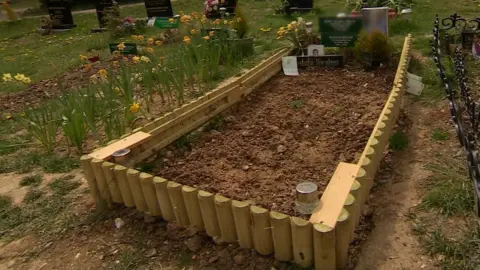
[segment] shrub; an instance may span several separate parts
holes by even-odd
[[[235,18],[233,20],[233,29],[236,30],[237,36],[241,39],[245,37],[249,30],[249,27],[245,16],[241,8],[237,7],[236,10]]]
[[[363,60],[367,55],[371,56],[373,61],[385,64],[389,62],[393,48],[386,35],[379,31],[375,31],[369,34],[364,30],[360,35],[354,48],[354,52],[358,60]]]

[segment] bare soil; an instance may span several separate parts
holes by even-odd
[[[312,181],[318,184],[319,190],[323,192],[339,161],[356,163],[381,112],[392,85],[394,73],[392,69],[381,69],[374,73],[368,73],[355,68],[327,69],[302,73],[299,77],[276,76],[262,87],[250,94],[247,99],[230,109],[222,119],[216,119],[216,129],[203,133],[190,150],[172,148],[161,159],[161,164],[154,169],[154,173],[171,180],[193,186],[239,200],[252,200],[258,205],[294,216],[295,185],[303,181]]]

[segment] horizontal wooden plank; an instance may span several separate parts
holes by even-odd
[[[136,132],[107,146],[100,149],[94,152],[89,155],[90,156],[97,159],[106,160],[110,158],[113,153],[119,150],[124,149],[130,149],[143,142],[149,138],[151,134],[143,132]]]
[[[333,228],[335,227],[337,220],[340,214],[355,178],[359,168],[358,164],[353,164],[340,162],[336,169],[336,170],[322,196],[319,204],[310,218],[310,222],[315,224],[318,223],[326,225]]]

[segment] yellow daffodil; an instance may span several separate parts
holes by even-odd
[[[228,24],[228,20],[224,20],[223,22],[225,26],[226,25]]]
[[[143,40],[144,38],[144,36],[142,35],[138,35],[137,38],[139,40]]]
[[[5,119],[8,119],[6,120],[11,119],[13,118],[13,115],[10,113],[6,113],[5,115]]]
[[[192,15],[194,19],[198,19],[199,17],[199,16],[198,12],[193,12]]]
[[[187,44],[190,44],[191,42],[191,38],[188,36],[184,36],[184,37],[183,41]]]
[[[8,82],[13,80],[12,75],[9,73],[5,73],[4,75],[3,73],[2,79],[4,82]]]
[[[196,29],[193,29],[189,32],[193,35],[195,35],[197,33]]]
[[[204,24],[208,23],[207,22],[207,18],[204,14],[201,19],[201,23]]]
[[[185,12],[184,14],[184,11],[180,11],[180,16],[184,16]]]
[[[88,59],[88,57],[82,54],[80,56],[80,60],[85,61],[89,60]]]
[[[114,88],[115,92],[120,93],[118,94],[122,93],[121,89],[118,87],[116,87]]]
[[[118,68],[116,67],[120,67],[120,65],[119,61],[113,61],[112,64],[112,66]]]
[[[215,33],[214,31],[210,31],[209,34],[210,37],[214,37]]]
[[[140,61],[140,57],[136,56],[135,55],[132,59],[133,63],[135,63],[135,64],[139,62]]]
[[[208,36],[204,36],[203,39],[206,40],[210,40],[210,37]]]
[[[96,84],[98,82],[98,78],[96,74],[95,74],[91,76],[90,77],[90,82],[93,82],[91,83]]]
[[[130,110],[130,112],[135,113],[137,113],[139,111],[140,107],[141,106],[137,103],[135,102],[131,105]]]
[[[169,18],[168,22],[169,21],[172,25],[173,24],[175,23],[175,19],[173,18]]]
[[[140,61],[147,63],[151,61],[150,60],[149,58],[145,56],[141,56],[140,59]]]
[[[293,29],[293,28],[292,24],[288,24],[287,26],[287,30],[289,30],[289,31]]]
[[[237,22],[241,22],[242,21],[241,17],[237,17],[236,20]]]
[[[184,15],[180,17],[182,18],[180,19],[182,23],[189,23],[191,21],[191,17],[188,15]]]
[[[160,46],[164,43],[162,41],[158,40],[156,42],[155,40],[155,44],[158,46]]]
[[[149,45],[153,45],[155,42],[153,38],[149,38],[147,41]]]
[[[136,35],[132,35],[131,38],[135,40],[139,39],[138,38],[138,36]]]
[[[120,51],[123,51],[126,47],[127,46],[123,43],[125,42],[121,42],[121,43],[117,45],[117,49]]]
[[[86,64],[82,67],[85,69],[83,70],[87,72],[91,70],[92,69],[92,65],[93,64],[90,63]]]
[[[270,32],[272,28],[261,28],[259,29],[263,32]]]
[[[214,22],[214,24],[218,25],[222,22],[221,21],[220,19],[216,19]]]
[[[150,47],[149,47],[145,50],[149,53],[153,53],[154,51],[154,49]]]
[[[97,72],[100,77],[105,79],[106,77],[107,79],[108,73],[106,69],[105,69],[101,69]]]
[[[281,31],[285,31],[285,27],[280,27],[279,31],[280,30]]]

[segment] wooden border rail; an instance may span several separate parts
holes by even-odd
[[[298,266],[307,267],[314,265],[316,269],[341,269],[347,266],[349,244],[353,240],[354,230],[358,223],[386,146],[399,113],[403,94],[412,36],[408,35],[405,40],[393,87],[381,114],[358,163],[354,164],[340,163],[322,196],[319,206],[309,220],[290,216],[254,205],[248,201],[239,201],[171,181],[132,169],[127,167],[142,160],[208,121],[214,116],[242,99],[257,87],[265,82],[281,70],[281,58],[289,53],[288,49],[281,50],[229,84],[218,88],[135,131],[113,144],[81,158],[85,176],[90,188],[90,192],[98,207],[107,207],[116,202],[181,225],[199,231],[204,231],[219,242],[238,243],[241,248],[252,249],[263,255],[273,254],[275,258],[281,261],[294,261]],[[131,151],[129,161],[121,166],[111,162],[113,151],[128,147]],[[102,154],[105,158],[99,160],[98,153]],[[140,136],[134,134],[140,132],[147,133]],[[131,138],[136,135],[138,140]]]

